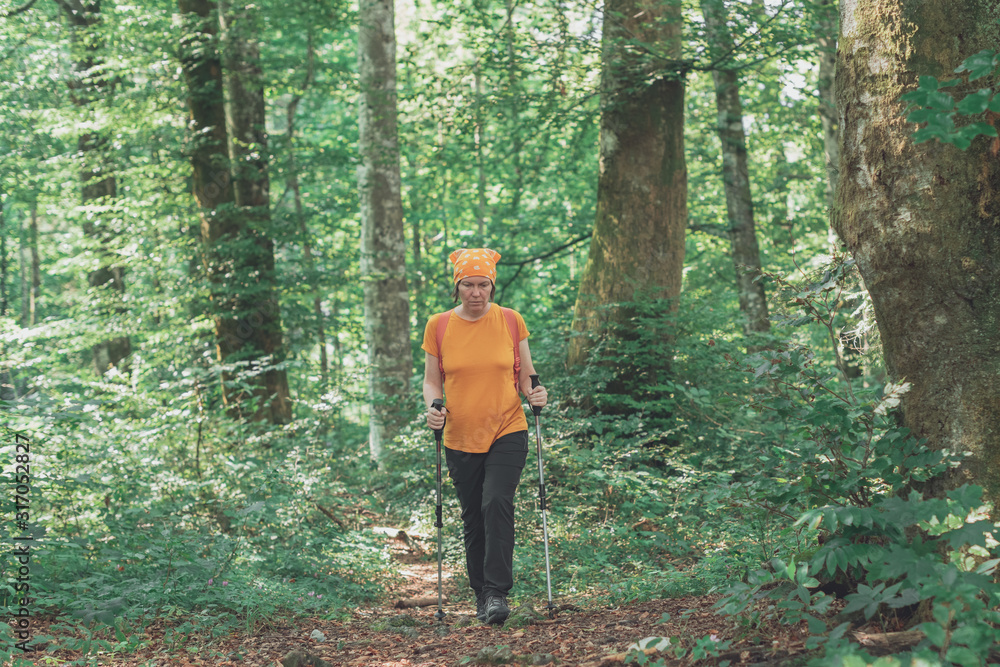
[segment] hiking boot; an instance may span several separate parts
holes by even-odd
[[[477,596],[476,605],[476,618],[481,622],[486,622],[487,618],[486,603],[486,597]]]
[[[510,610],[506,598],[499,596],[489,596],[486,600],[485,609],[486,617],[485,622],[489,624],[503,624],[510,614]]]

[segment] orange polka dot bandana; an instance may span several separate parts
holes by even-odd
[[[474,276],[483,276],[489,278],[495,285],[496,279],[496,262],[502,256],[497,252],[487,248],[477,248],[475,249],[463,249],[452,252],[449,257],[453,264],[453,282],[456,283],[466,278]]]

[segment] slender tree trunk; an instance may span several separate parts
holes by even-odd
[[[365,304],[365,330],[370,366],[369,397],[371,406],[369,443],[372,460],[379,463],[385,446],[395,437],[405,420],[406,411],[399,406],[407,400],[412,366],[409,338],[409,308],[405,269],[405,238],[403,228],[397,122],[394,11],[392,0],[361,0],[359,8],[359,76],[361,88],[359,111],[359,138],[361,158],[358,174],[362,226],[361,265]]]
[[[3,193],[0,193],[0,318],[6,317],[8,309],[8,267],[7,244],[7,228],[5,214]]]
[[[315,54],[311,29],[307,36],[307,69],[302,85],[287,107],[286,115],[288,130],[289,159],[287,184],[293,193],[295,210],[303,245],[303,254],[307,271],[314,276],[315,264],[313,258],[309,231],[303,206],[297,166],[295,159],[295,117],[298,106],[313,80],[315,69]],[[322,307],[322,299],[317,290],[313,302],[317,340],[320,352],[320,375],[323,388],[329,384],[329,366],[327,345],[325,333],[326,322]]]
[[[420,195],[421,187],[418,183],[409,189],[408,197],[409,201],[408,216],[411,233],[411,244],[412,262],[411,273],[413,280],[410,290],[413,296],[413,309],[410,314],[412,321],[418,324],[425,321],[426,317],[423,291],[424,283],[423,279],[422,220],[424,216],[424,201]],[[409,171],[418,182],[420,171],[416,160],[412,154],[407,154],[405,158]]]
[[[835,81],[837,54],[838,15],[837,0],[819,0],[816,6],[818,31],[817,42],[819,49],[819,60],[817,89],[819,100],[819,113],[822,125],[826,172],[827,173],[826,188],[828,206],[832,215],[836,201],[836,189],[838,180],[841,145],[840,126],[836,100]],[[857,324],[847,315],[858,307],[858,300],[853,298],[846,301],[843,310],[848,322],[838,333],[837,365],[848,378],[855,378],[863,376],[863,370],[860,365],[861,353],[853,336],[843,331],[852,328]],[[833,253],[841,246],[832,222],[828,230],[828,243]]]
[[[840,136],[836,97],[834,86],[837,60],[837,39],[838,29],[837,0],[818,0],[816,9],[818,13],[818,25],[817,42],[819,49],[819,60],[817,90],[819,99],[819,110],[823,131],[823,139],[827,177],[827,200],[831,211],[835,205],[840,155]]]
[[[575,308],[573,328],[579,335],[570,342],[569,363],[576,366],[587,360],[594,336],[608,330],[608,317],[623,322],[629,314],[619,309],[606,311],[602,306],[631,300],[641,286],[646,296],[677,299],[681,289],[687,209],[686,204],[687,176],[684,152],[684,82],[677,62],[646,54],[646,45],[652,45],[666,58],[679,57],[681,26],[680,2],[652,0],[606,0],[603,29],[602,104],[600,139],[600,169],[594,233]]]
[[[1000,47],[999,8],[993,0],[951,0],[947,3],[918,0],[840,0],[840,39],[836,87],[844,139],[834,221],[837,231],[854,256],[872,299],[890,377],[913,383],[901,404],[903,421],[916,437],[927,438],[931,446],[970,454],[960,469],[929,489],[937,493],[968,480],[983,485],[995,507],[1000,498],[1000,310],[1000,169],[995,141],[981,137],[966,151],[935,142],[915,145],[910,137],[915,127],[905,122],[899,96],[915,87],[919,74],[951,79],[961,60],[983,49]],[[973,91],[984,84],[976,82],[963,88]]]
[[[38,307],[41,296],[41,287],[39,247],[38,209],[37,202],[33,202],[30,211],[28,241],[29,239],[30,271],[30,285],[28,303],[28,326],[35,327],[38,321]]]
[[[33,325],[31,321],[32,314],[28,308],[31,301],[31,292],[30,277],[31,261],[29,253],[29,245],[28,230],[19,222],[18,230],[19,238],[19,249],[20,307],[21,305],[20,322],[22,329]]]
[[[514,9],[515,5],[514,0],[506,0],[507,19],[505,33],[505,37],[507,57],[508,113],[509,130],[511,141],[511,158],[514,177],[511,187],[511,199],[508,219],[515,222],[508,239],[512,242],[520,230],[521,214],[520,202],[524,192],[524,178],[522,162],[522,156],[524,143],[520,126],[521,120],[520,108],[522,103],[521,96],[521,88],[516,50]]]
[[[253,49],[231,35],[229,43],[235,68],[229,77],[235,144],[231,158],[224,99],[222,62],[215,46],[218,22],[229,20],[225,17],[217,18],[215,3],[210,0],[179,0],[180,11],[189,21],[181,46],[192,120],[190,154],[194,195],[200,210],[204,265],[209,280],[217,346],[217,358],[222,368],[223,398],[231,417],[282,423],[291,419],[286,374],[269,366],[281,361],[281,338],[280,315],[274,292],[273,243],[268,235],[270,223],[262,93]],[[232,170],[239,175],[235,185],[229,162],[238,163]],[[257,405],[251,409],[246,401],[256,397]],[[241,365],[249,372],[240,382]],[[236,384],[251,385],[247,391]]]
[[[73,43],[74,74],[69,86],[74,104],[86,113],[97,105],[113,91],[113,86],[102,66],[103,41],[99,34],[102,18],[99,0],[58,0],[72,27]],[[83,206],[109,206],[116,197],[117,183],[110,157],[107,137],[98,130],[81,133],[77,141],[78,155],[82,162],[80,167],[81,197]],[[122,298],[125,291],[125,268],[116,263],[111,252],[100,252],[100,266],[88,274],[88,283],[96,296],[97,316],[110,330],[117,328],[116,320],[126,312]],[[119,366],[132,353],[128,336],[115,336],[94,345],[92,351],[95,371],[100,376],[113,367]],[[108,243],[116,234],[104,216],[98,215],[83,224],[85,233],[103,245]]]
[[[4,202],[2,193],[0,193],[0,318],[6,318],[8,311],[8,268],[6,212],[4,208]],[[9,355],[5,354],[0,343],[0,401],[10,401],[16,398],[9,359]],[[0,409],[5,407],[0,403]]]
[[[476,103],[475,115],[476,123],[474,131],[474,139],[476,154],[477,182],[477,206],[476,213],[478,229],[478,236],[482,245],[487,245],[486,236],[487,201],[486,194],[487,185],[485,151],[484,145],[485,141],[485,122],[483,118],[483,103],[482,80],[481,73],[477,62],[474,73],[474,91]]]
[[[745,333],[767,332],[770,328],[767,302],[763,284],[757,278],[761,268],[760,253],[756,235],[752,196],[750,188],[746,141],[743,123],[743,111],[739,93],[739,82],[737,72],[724,66],[712,72],[718,112],[718,132],[721,144],[724,182],[729,223],[729,235],[738,291],[739,305],[744,318],[743,327]],[[710,43],[721,52],[731,52],[735,46],[727,25],[727,15],[723,0],[701,0],[701,6]]]

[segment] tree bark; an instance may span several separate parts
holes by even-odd
[[[8,266],[7,243],[7,229],[3,197],[0,192],[0,318],[6,318],[8,310]],[[4,353],[0,342],[0,383],[0,401],[10,401],[16,398],[8,354]],[[0,410],[5,406],[0,405]]]
[[[38,307],[41,296],[41,287],[39,245],[38,210],[37,202],[33,201],[31,207],[30,212],[28,236],[30,263],[30,279],[28,297],[28,311],[27,326],[34,327],[38,321]]]
[[[0,318],[6,317],[8,309],[8,268],[7,245],[7,230],[4,206],[3,196],[0,192]]]
[[[602,35],[600,162],[597,202],[593,236],[574,311],[573,329],[577,334],[570,343],[569,365],[579,365],[586,361],[595,338],[629,317],[626,309],[601,307],[631,300],[641,288],[645,297],[676,299],[680,293],[683,269],[687,179],[683,137],[684,121],[684,83],[679,64],[681,25],[680,3],[655,0],[607,0]],[[648,53],[648,44],[657,49],[659,54]]]
[[[746,140],[743,123],[743,113],[737,72],[723,65],[712,72],[718,112],[718,132],[721,144],[724,186],[727,206],[731,252],[737,283],[739,306],[743,316],[743,329],[746,334],[770,331],[766,294],[762,283],[755,279],[760,273],[761,265],[759,247],[756,235],[752,195],[750,187]],[[722,0],[700,0],[710,44],[724,54],[734,49],[733,40],[727,25],[727,13]]]
[[[364,326],[370,366],[369,387],[370,413],[369,445],[372,461],[380,462],[386,444],[392,440],[405,421],[406,412],[399,407],[408,400],[412,366],[409,333],[409,308],[405,269],[405,240],[403,227],[397,121],[394,9],[392,0],[362,0],[359,9],[359,40],[358,53],[361,96],[359,107],[359,145],[361,157],[358,174],[362,226],[361,265],[365,305]]]
[[[509,186],[511,193],[511,200],[506,218],[513,222],[513,228],[506,234],[512,243],[520,230],[521,214],[520,202],[524,194],[524,172],[522,163],[524,148],[524,141],[521,130],[522,87],[519,74],[516,46],[515,20],[514,16],[515,4],[514,0],[506,0],[507,19],[504,34],[507,58],[508,114],[509,127],[508,131],[511,141],[510,155],[514,176],[513,181]],[[486,240],[484,235],[484,245]]]
[[[913,383],[901,404],[903,424],[932,446],[971,454],[961,467],[929,488],[934,494],[971,480],[985,487],[990,501],[1000,502],[1000,308],[1000,167],[997,141],[980,138],[966,152],[938,142],[915,145],[910,137],[915,127],[905,122],[899,96],[915,87],[920,74],[949,78],[962,60],[983,49],[996,49],[1000,44],[996,20],[1000,11],[992,0],[955,0],[932,2],[921,0],[841,0],[836,89],[844,140],[834,222],[838,233],[854,256],[872,299],[890,377]],[[983,87],[981,81],[963,87],[971,91]]]
[[[295,118],[298,106],[313,80],[315,71],[315,52],[311,29],[307,36],[307,59],[306,72],[302,85],[287,107],[286,114],[289,150],[287,183],[293,194],[295,211],[303,246],[303,254],[307,271],[312,275],[315,269],[309,231],[303,205],[295,155]],[[322,307],[322,299],[317,289],[313,302],[313,310],[315,318],[316,333],[320,354],[320,374],[322,386],[327,387],[329,383],[329,365],[327,345],[325,333],[326,320]]]
[[[113,86],[102,66],[103,41],[96,35],[102,20],[99,0],[61,0],[59,4],[72,27],[74,74],[68,85],[73,103],[85,113],[113,91]],[[83,223],[84,232],[99,243],[99,266],[87,275],[97,309],[96,314],[104,326],[112,330],[117,327],[115,320],[127,311],[122,300],[125,290],[125,269],[113,260],[114,255],[103,248],[116,234],[105,215],[97,215]],[[77,154],[80,159],[81,204],[85,206],[109,206],[117,196],[117,185],[107,139],[99,130],[80,133],[77,140]],[[113,367],[118,367],[132,353],[129,336],[115,336],[93,345],[92,353],[95,372],[100,376]]]
[[[483,109],[484,104],[482,86],[482,78],[478,62],[474,69],[474,79],[475,113],[474,141],[476,153],[477,185],[477,203],[476,214],[479,240],[483,246],[487,246],[486,231],[486,219],[488,214],[486,192],[487,186],[485,150],[486,132]]]
[[[223,400],[231,417],[283,423],[291,419],[285,371],[268,368],[262,374],[258,369],[281,361],[281,338],[280,315],[274,292],[273,243],[268,236],[270,222],[263,115],[263,97],[253,49],[230,34],[231,55],[236,70],[229,75],[233,105],[234,146],[231,158],[224,96],[222,60],[215,45],[218,24],[229,19],[216,16],[216,5],[210,0],[179,0],[180,11],[191,21],[181,45],[182,61],[188,88],[192,136],[189,150],[194,195],[200,210],[203,263],[209,280],[218,359],[222,368]],[[229,163],[239,162],[236,184]],[[237,370],[242,364],[248,372],[245,377]],[[247,404],[252,397],[258,400],[253,408]]]
[[[831,212],[835,204],[840,156],[840,136],[836,97],[834,86],[836,72],[838,21],[836,0],[819,0],[817,4],[818,20],[817,44],[819,51],[819,59],[817,89],[819,100],[819,111],[823,132],[823,140],[827,178],[827,201]]]
[[[229,329],[219,339],[223,359],[247,363],[247,377],[254,388],[241,392],[231,400],[234,408],[252,396],[259,400],[251,419],[280,424],[291,421],[291,406],[286,371],[277,367],[284,359],[283,338],[271,226],[265,98],[258,43],[257,7],[244,1],[219,0],[218,14],[223,52],[223,77],[229,161],[234,188],[235,218],[236,226],[232,240],[241,239],[240,249],[231,255],[237,270],[234,274],[239,282],[235,318],[224,318],[220,323]]]

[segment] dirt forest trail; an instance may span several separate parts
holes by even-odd
[[[405,667],[455,667],[466,664],[502,664],[601,667],[623,664],[626,648],[636,640],[648,637],[673,637],[676,646],[687,647],[688,657],[680,661],[670,652],[655,655],[667,665],[748,665],[777,664],[803,651],[805,635],[795,628],[757,628],[752,634],[739,637],[733,623],[716,614],[712,607],[717,598],[710,596],[636,602],[610,607],[589,600],[556,601],[559,611],[551,621],[544,614],[545,600],[534,601],[537,614],[525,614],[530,605],[515,606],[511,619],[502,627],[484,625],[475,620],[469,593],[459,589],[451,568],[445,567],[443,592],[446,597],[444,627],[436,622],[437,568],[432,542],[405,537],[388,539],[400,576],[381,605],[354,609],[347,620],[300,619],[295,623],[269,627],[255,634],[236,633],[203,643],[193,636],[190,646],[169,646],[164,642],[165,626],[159,621],[145,630],[148,645],[133,655],[118,657],[105,656],[96,663],[108,667],[176,666],[183,667],[311,667],[336,666]],[[689,652],[698,640],[710,637],[733,643],[713,657],[692,662]],[[433,605],[403,609],[396,606],[398,601],[430,597]],[[58,650],[51,657],[71,661],[81,656]],[[669,622],[660,621],[668,613]]]

